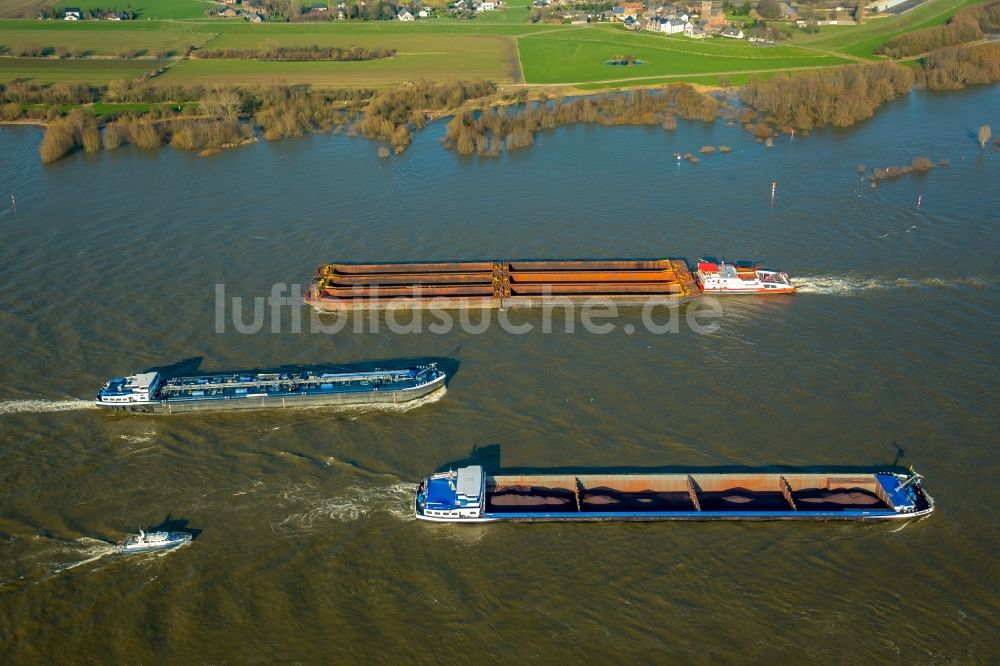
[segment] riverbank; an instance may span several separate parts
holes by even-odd
[[[317,132],[348,132],[382,143],[382,157],[390,146],[397,154],[406,150],[414,134],[433,119],[455,116],[443,144],[462,153],[489,156],[532,145],[534,133],[568,123],[663,125],[668,130],[675,116],[711,121],[722,115],[766,141],[776,132],[801,132],[829,124],[845,127],[872,116],[882,104],[920,85],[932,89],[951,89],[1000,81],[1000,43],[973,47],[950,47],[930,53],[917,67],[886,62],[854,65],[751,83],[730,93],[678,83],[625,93],[606,93],[565,104],[558,101],[580,92],[574,88],[532,89],[504,87],[484,82],[460,82],[452,84],[413,83],[382,90],[361,89],[325,91],[303,86],[238,87],[206,89],[199,86],[169,86],[160,81],[140,80],[98,86],[85,84],[38,86],[21,83],[3,85],[0,118],[16,121],[26,118],[46,122],[46,138],[39,149],[44,162],[53,162],[77,150],[114,149],[128,142],[148,149],[165,145],[212,154],[225,147],[241,146],[259,136],[269,140]],[[100,116],[85,111],[98,103],[132,105]],[[527,104],[523,109],[507,114],[502,108]],[[733,106],[734,94],[744,106],[738,113]]]

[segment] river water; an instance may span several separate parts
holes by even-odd
[[[403,156],[380,161],[369,141],[323,135],[243,147],[207,159],[169,149],[77,155],[44,168],[39,161],[37,127],[0,128],[0,199],[15,193],[17,208],[0,213],[0,654],[4,663],[360,661],[434,663],[558,660],[584,656],[597,662],[743,661],[996,663],[998,656],[998,342],[1000,153],[981,154],[973,136],[982,122],[1000,129],[1000,86],[943,94],[912,93],[857,127],[779,140],[770,151],[736,127],[681,122],[678,129],[576,126],[542,134],[531,149],[488,160],[460,157],[437,146],[443,125],[428,126]],[[338,333],[312,332],[305,307],[303,332],[292,331],[295,314],[285,307],[255,335],[236,331],[229,299],[217,331],[216,284],[248,307],[277,283],[304,284],[322,261],[521,257],[702,256],[760,260],[788,271],[804,288],[795,297],[725,299],[716,332],[651,333],[637,308],[622,308],[607,334],[568,330],[560,318],[546,334],[539,311],[510,311],[509,321],[534,328],[520,335],[503,330],[394,333],[383,317],[353,317]],[[706,469],[916,466],[940,508],[914,524],[735,523],[430,525],[412,519],[415,483],[430,471],[471,460],[504,469],[693,467]],[[443,398],[398,410],[308,410],[167,417],[108,415],[87,406],[103,379],[142,369],[183,364],[205,370],[438,358],[455,373]],[[106,541],[160,523],[198,531],[193,544],[161,556],[111,557]],[[919,154],[951,164],[869,188],[855,168],[905,163]],[[733,146],[694,165],[671,157],[706,144]]]

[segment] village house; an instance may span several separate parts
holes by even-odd
[[[479,11],[493,11],[497,8],[495,0],[483,0],[479,5],[477,9]]]
[[[68,21],[73,20],[82,20],[82,11],[78,8],[68,7],[64,9],[63,19]]]
[[[688,23],[692,26],[690,30],[685,29],[685,35],[693,39],[704,39],[708,36],[703,27],[695,25]]]
[[[227,6],[218,10],[218,15],[229,18],[231,17],[235,17],[239,15],[239,11],[235,9],[231,6]]]
[[[645,10],[643,3],[637,2],[624,2],[614,7],[613,11],[617,20],[624,21],[631,17],[633,21],[641,16]]]
[[[653,14],[664,18],[678,18],[688,22],[689,18],[689,15],[684,8],[668,3],[655,8],[652,11]]]
[[[414,17],[408,10],[404,9],[397,14],[397,20],[406,22],[414,21]]]
[[[734,39],[744,39],[744,33],[742,29],[737,27],[729,27],[722,29],[721,33],[720,33],[722,37]]]
[[[685,32],[691,25],[689,21],[678,18],[673,18],[655,17],[650,19],[647,28],[652,31],[667,34],[675,34]]]

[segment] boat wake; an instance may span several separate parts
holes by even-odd
[[[393,413],[402,414],[439,401],[445,396],[447,389],[443,387],[425,396],[404,403],[375,403],[338,406],[332,407],[336,411],[355,416],[359,416],[372,413]],[[330,409],[330,407],[317,407],[317,409]]]
[[[23,585],[35,585],[65,572],[99,560],[114,553],[114,544],[102,540],[86,537],[75,539],[66,539],[41,535],[37,535],[27,538],[12,538],[9,558],[0,564],[0,588]]]
[[[412,483],[398,482],[387,485],[362,487],[353,485],[335,497],[321,497],[314,487],[296,487],[280,493],[279,498],[294,505],[301,505],[304,510],[291,514],[271,527],[277,532],[297,535],[317,529],[329,521],[352,522],[376,513],[385,513],[400,521],[415,520],[412,505],[417,485]]]
[[[96,405],[90,400],[55,400],[12,400],[0,401],[0,414],[29,413],[43,413],[91,409],[96,409]]]
[[[925,288],[942,289],[946,288],[957,289],[983,289],[997,284],[1000,278],[996,277],[986,278],[977,277],[955,278],[901,278],[887,279],[850,276],[814,276],[805,275],[792,278],[800,294],[843,295],[853,295],[860,292],[896,289],[916,289]]]
[[[65,549],[73,553],[74,557],[83,557],[80,559],[52,565],[50,570],[51,574],[57,574],[100,559],[114,553],[114,544],[104,541],[87,537],[83,537],[68,543],[75,544]]]

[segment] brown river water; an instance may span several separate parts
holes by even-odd
[[[76,155],[45,168],[39,163],[37,127],[0,127],[0,202],[15,194],[17,207],[0,213],[0,663],[378,663],[615,662],[998,663],[998,431],[1000,152],[981,154],[973,136],[982,122],[1000,130],[1000,86],[946,94],[914,93],[856,127],[782,139],[769,151],[736,127],[681,122],[679,129],[570,127],[539,136],[535,147],[490,161],[457,157],[436,145],[444,126],[430,125],[403,156],[379,161],[374,144],[338,135],[245,146],[207,159],[169,149]],[[759,260],[788,271],[803,289],[793,297],[725,299],[715,332],[697,333],[681,318],[678,332],[650,332],[638,308],[622,308],[606,333],[588,332],[558,316],[547,333],[538,310],[507,311],[509,323],[532,325],[527,333],[457,326],[446,332],[393,333],[383,315],[354,316],[336,333],[314,331],[306,308],[282,308],[254,335],[237,332],[229,305],[217,321],[216,284],[249,309],[277,283],[304,284],[322,261],[683,256],[693,261],[704,254]],[[413,520],[411,500],[421,476],[472,459],[492,469],[841,469],[916,466],[939,509],[926,520],[890,524],[720,523],[434,525]],[[88,407],[102,380],[134,371],[180,364],[203,371],[384,360],[439,360],[454,373],[445,395],[397,409],[318,409],[164,417],[109,415]],[[192,529],[194,543],[164,555],[113,557],[108,543],[143,525]],[[855,167],[906,163],[919,154],[951,165],[868,188]],[[706,144],[734,146],[693,165],[671,158]]]

